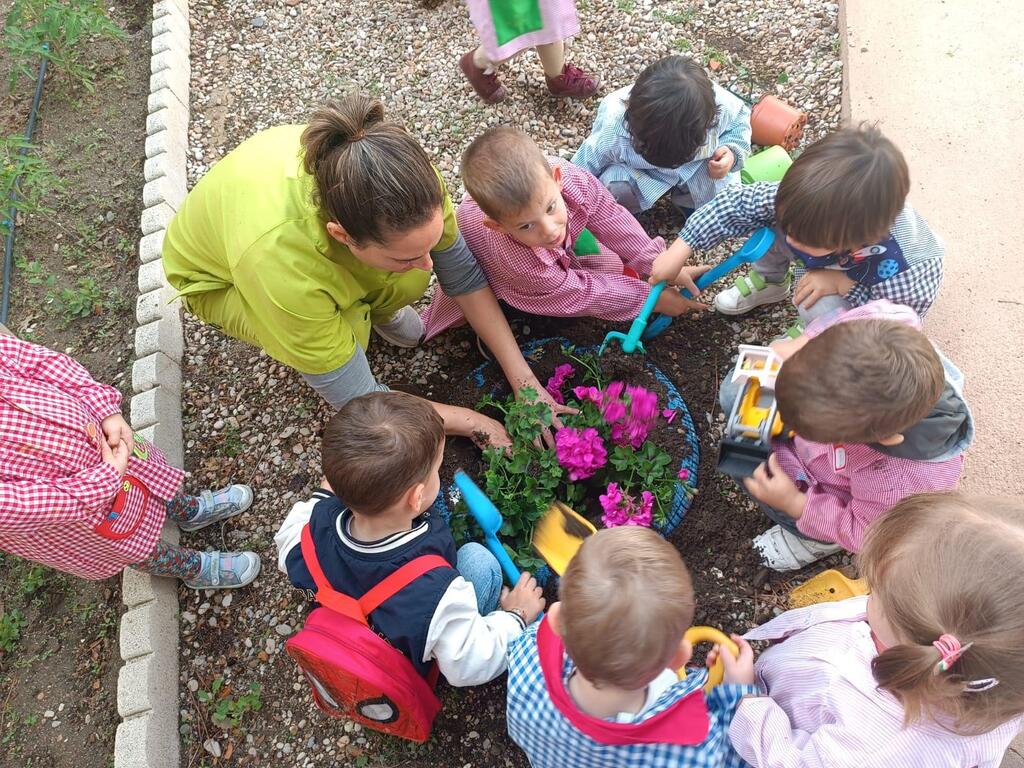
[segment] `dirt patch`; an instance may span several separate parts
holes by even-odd
[[[8,327],[21,337],[70,354],[86,366],[97,380],[115,385],[129,397],[137,267],[150,51],[149,3],[114,0],[111,16],[128,34],[125,40],[81,44],[82,59],[95,73],[95,92],[90,92],[53,69],[48,73],[34,138],[35,150],[60,182],[43,200],[49,212],[19,218],[15,246],[15,265]],[[0,644],[8,647],[0,655],[0,766],[45,766],[49,768],[109,768],[116,726],[117,626],[121,611],[119,578],[89,583],[32,565],[9,555],[0,558]],[[8,88],[9,58],[0,55],[0,131],[7,135],[24,133],[35,83],[23,79]],[[0,0],[0,19],[6,18],[12,3]]]

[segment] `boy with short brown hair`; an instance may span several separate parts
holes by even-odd
[[[796,435],[774,439],[770,458],[743,483],[776,525],[753,541],[768,566],[777,570],[794,570],[842,548],[858,552],[868,524],[907,496],[920,492],[951,490],[957,486],[963,465],[963,454],[973,438],[973,419],[963,395],[963,374],[935,348],[920,330],[920,320],[909,308],[878,300],[838,315],[813,321],[801,337],[772,344],[784,361],[775,384],[775,396],[784,427]],[[723,408],[733,403],[737,387],[727,380],[720,394]]]
[[[809,147],[798,157],[780,182],[729,187],[690,217],[670,249],[656,259],[651,280],[675,281],[675,274],[697,249],[709,249],[727,238],[745,235],[759,227],[773,227],[777,237],[766,255],[754,264],[750,274],[715,297],[715,308],[726,315],[741,315],[760,305],[781,301],[789,294],[791,263],[796,285],[793,300],[805,320],[881,298],[909,306],[921,317],[928,311],[942,282],[944,246],[906,200],[910,185],[908,169],[900,150],[873,125],[836,131]]]
[[[613,765],[670,765],[680,768],[744,765],[729,745],[726,731],[742,696],[755,693],[751,647],[734,635],[742,651],[738,660],[725,653],[725,682],[705,696],[706,671],[691,670],[680,680],[676,671],[690,659],[693,647],[683,636],[693,620],[695,602],[690,576],[677,550],[649,528],[625,526],[602,530],[587,538],[565,571],[559,585],[560,602],[553,604],[543,622],[530,628],[510,645],[507,714],[509,734],[525,751],[534,768],[602,768]]]
[[[569,163],[546,156],[528,135],[516,129],[496,126],[475,139],[463,154],[461,166],[467,194],[456,212],[460,230],[483,269],[496,296],[514,308],[532,314],[561,317],[590,316],[617,322],[633,321],[651,290],[642,278],[649,274],[655,258],[665,248],[662,238],[650,238],[633,216],[619,204],[593,175]],[[433,299],[423,316],[427,338],[464,321],[456,303],[436,287]],[[667,290],[659,298],[655,311],[675,316],[692,309],[705,309],[704,305],[683,298],[677,291]],[[707,268],[698,267],[681,270],[678,280],[696,295],[693,279]]]
[[[408,657],[420,673],[425,675],[432,660],[453,686],[484,684],[504,671],[507,645],[543,610],[544,601],[535,580],[527,573],[511,591],[504,590],[497,560],[482,546],[472,541],[457,550],[446,520],[430,511],[440,488],[439,470],[444,450],[444,424],[429,402],[405,393],[388,391],[368,394],[348,401],[326,426],[322,446],[325,482],[310,500],[295,504],[275,536],[279,568],[312,599],[316,586],[302,555],[300,541],[303,528],[308,524],[319,563],[333,589],[358,599],[404,565],[423,555],[440,555],[453,566],[426,572],[374,610],[368,617],[372,628]]]

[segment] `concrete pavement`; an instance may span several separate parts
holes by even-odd
[[[966,374],[967,394],[977,422],[977,439],[967,456],[963,487],[973,493],[1024,496],[1024,429],[1017,414],[1024,381],[1024,260],[1017,240],[1024,226],[1024,164],[1020,150],[1024,140],[1024,4],[1016,0],[981,0],[969,4],[960,0],[841,0],[840,31],[844,46],[844,121],[877,120],[885,133],[903,149],[911,169],[911,202],[947,243],[944,285],[926,321],[926,331]],[[1018,737],[1001,768],[1024,768],[1024,738]]]

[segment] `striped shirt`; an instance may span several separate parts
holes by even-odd
[[[0,550],[85,578],[102,579],[118,573],[124,566],[144,560],[154,551],[165,517],[165,501],[175,496],[183,480],[183,471],[168,466],[157,448],[137,438],[137,452],[129,458],[128,474],[144,483],[152,495],[143,503],[143,496],[132,492],[118,518],[109,518],[123,480],[111,465],[102,461],[98,441],[103,439],[101,420],[120,412],[121,396],[115,388],[95,382],[86,369],[68,356],[8,335],[0,335]],[[95,528],[109,520],[114,537],[135,530],[123,539],[100,534]]]
[[[867,525],[905,497],[922,492],[951,490],[957,488],[964,461],[962,452],[944,460],[928,461],[897,457],[882,453],[865,444],[828,444],[812,442],[797,435],[792,439],[777,438],[773,442],[773,450],[782,468],[808,495],[803,515],[796,521],[798,530],[805,535],[821,541],[835,542],[852,552],[860,551]],[[808,325],[804,335],[813,338],[835,324],[867,319],[886,319],[904,323],[920,330],[921,321],[909,308],[884,301],[874,301],[838,315],[824,316]]]
[[[654,258],[666,247],[661,237],[651,238],[633,216],[620,205],[593,175],[563,160],[548,158],[552,165],[562,169],[562,194],[567,210],[566,242],[559,248],[529,248],[505,233],[484,226],[485,215],[468,194],[457,209],[459,229],[484,272],[495,296],[513,307],[531,314],[560,317],[589,316],[616,322],[631,321],[637,316],[650,291],[650,286],[643,280],[623,274],[626,266],[642,276],[649,275]],[[437,285],[430,304],[422,313],[428,339],[464,320],[459,305]],[[584,227],[592,232],[601,248],[598,254],[578,256],[573,253],[573,246]]]
[[[704,142],[693,159],[676,168],[663,168],[650,164],[634,149],[631,136],[625,121],[625,108],[632,86],[621,88],[602,99],[591,133],[572,158],[573,163],[588,170],[600,179],[606,187],[613,182],[629,182],[642,210],[646,210],[671,189],[685,185],[692,196],[695,206],[699,208],[728,186],[740,183],[739,172],[751,150],[750,110],[747,104],[723,88],[713,85],[718,112],[717,120],[708,133]],[[716,180],[708,174],[708,161],[719,147],[728,147],[735,156],[734,166],[726,177]]]
[[[877,652],[866,617],[867,596],[789,611],[744,635],[747,640],[785,640],[763,651],[755,666],[757,681],[769,696],[746,697],[739,705],[728,732],[735,750],[755,768],[998,768],[1008,746],[1023,725],[1020,716],[980,736],[959,736],[931,720],[903,727],[904,709],[894,696],[877,688],[870,665]]]
[[[851,305],[858,306],[875,299],[885,299],[911,307],[922,318],[934,301],[942,280],[944,245],[910,204],[906,204],[893,223],[885,242],[893,252],[893,275],[879,281],[877,274],[859,279],[846,297]],[[712,203],[694,212],[687,220],[678,237],[695,249],[708,249],[728,238],[744,236],[761,227],[776,227],[775,198],[779,183],[761,182],[754,184],[730,187],[715,197]],[[833,268],[847,269],[852,279],[860,252],[869,253],[879,244],[870,244],[853,254],[837,254]],[[807,270],[796,253],[791,253],[795,280],[799,280]],[[886,259],[879,259],[879,269],[887,269]],[[849,268],[838,263],[850,259]]]

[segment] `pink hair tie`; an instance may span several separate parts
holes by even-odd
[[[956,662],[974,643],[968,643],[962,646],[956,637],[950,634],[942,634],[937,640],[933,641],[933,645],[940,653],[940,661],[936,663],[935,674],[948,671]]]

